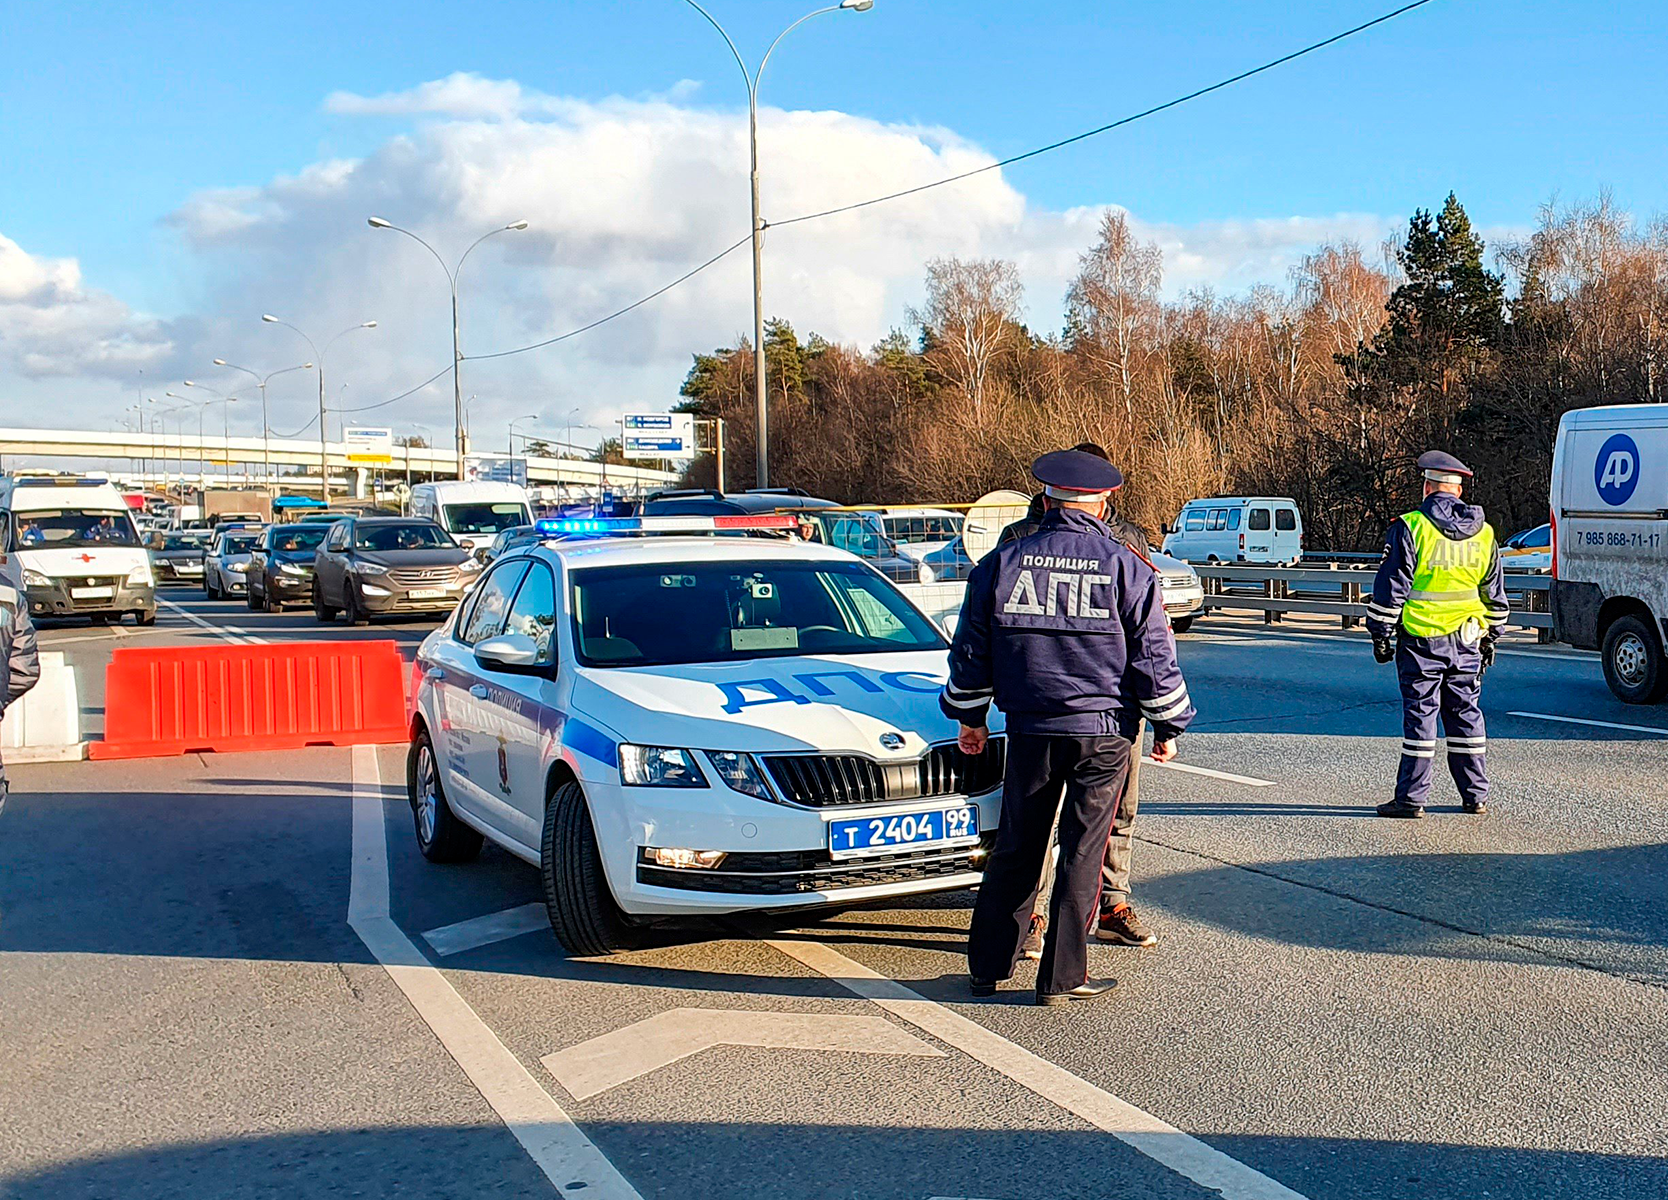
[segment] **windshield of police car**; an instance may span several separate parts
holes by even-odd
[[[665,563],[583,569],[572,574],[572,613],[578,658],[589,666],[660,666],[811,654],[859,654],[947,648],[942,635],[887,581],[859,563],[755,562]]]

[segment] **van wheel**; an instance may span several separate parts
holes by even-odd
[[[1603,668],[1606,681],[1613,693],[1624,702],[1634,704],[1657,703],[1668,693],[1668,671],[1661,642],[1652,627],[1642,618],[1628,613],[1614,621],[1606,632],[1602,649]]]
[[[443,791],[438,764],[427,727],[420,725],[408,751],[407,774],[408,798],[413,811],[415,829],[419,850],[429,862],[453,863],[473,860],[479,854],[483,841],[481,833],[462,823],[452,812]]]
[[[154,609],[148,610],[137,610],[134,615],[135,617],[135,625],[143,627],[152,626],[156,625],[157,615]]]
[[[1177,618],[1172,619],[1171,624],[1172,631],[1176,634],[1182,634],[1187,632],[1191,627],[1195,618],[1190,616],[1189,617]]]
[[[570,782],[557,787],[546,804],[541,846],[541,877],[549,920],[557,938],[570,955],[581,957],[600,956],[641,946],[644,929],[631,923],[614,901],[605,877],[595,834],[583,792],[578,784]]]

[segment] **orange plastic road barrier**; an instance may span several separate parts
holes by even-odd
[[[107,671],[104,740],[89,744],[90,758],[109,759],[176,755],[204,751],[243,751],[406,741],[402,660],[395,641],[305,641],[279,644],[114,649]]]

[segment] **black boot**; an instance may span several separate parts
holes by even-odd
[[[1381,804],[1376,807],[1376,812],[1380,817],[1411,819],[1423,818],[1425,814],[1424,807],[1399,800],[1392,800]]]

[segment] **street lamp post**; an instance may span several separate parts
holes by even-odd
[[[229,405],[239,399],[235,396],[219,393],[191,380],[184,380],[185,387],[198,388],[211,393],[216,399],[202,402],[204,410],[210,404],[217,402],[223,403],[223,453],[225,458],[226,474],[229,481],[230,476],[231,458],[229,444]]]
[[[754,331],[754,358],[756,401],[756,487],[768,487],[768,422],[762,286],[762,242],[765,225],[760,216],[760,180],[758,160],[757,103],[759,80],[772,52],[788,33],[813,17],[844,10],[864,12],[872,8],[875,0],[844,0],[840,3],[813,10],[786,27],[769,46],[756,71],[750,72],[732,39],[712,15],[695,0],[685,0],[719,32],[732,52],[748,90],[749,107],[750,177],[751,194]]]
[[[367,219],[367,224],[376,229],[387,229],[401,233],[424,246],[441,266],[448,278],[451,296],[453,373],[454,392],[456,476],[460,480],[464,478],[465,428],[460,373],[461,361],[458,290],[457,281],[462,265],[472,251],[484,241],[503,232],[525,230],[530,226],[527,220],[519,220],[492,230],[478,238],[468,247],[453,266],[449,266],[434,248],[418,235],[383,218],[372,216]]]
[[[263,486],[273,487],[273,479],[270,452],[270,432],[266,389],[270,380],[278,375],[299,370],[313,369],[314,364],[310,362],[269,372],[265,377],[245,367],[238,366],[220,358],[214,358],[213,364],[247,374],[253,379],[260,393],[263,431]]]
[[[313,351],[318,383],[320,438],[321,496],[327,507],[330,500],[324,369],[324,354],[335,341],[359,329],[375,329],[378,323],[374,320],[362,322],[341,331],[325,343],[324,349],[320,350],[310,337],[295,326],[271,314],[263,314],[261,318],[263,322],[281,325],[302,337]]]
[[[509,422],[508,433],[508,451],[510,456],[514,457],[514,447],[515,425],[525,421],[533,421],[538,419],[539,414],[530,414],[514,418]]]

